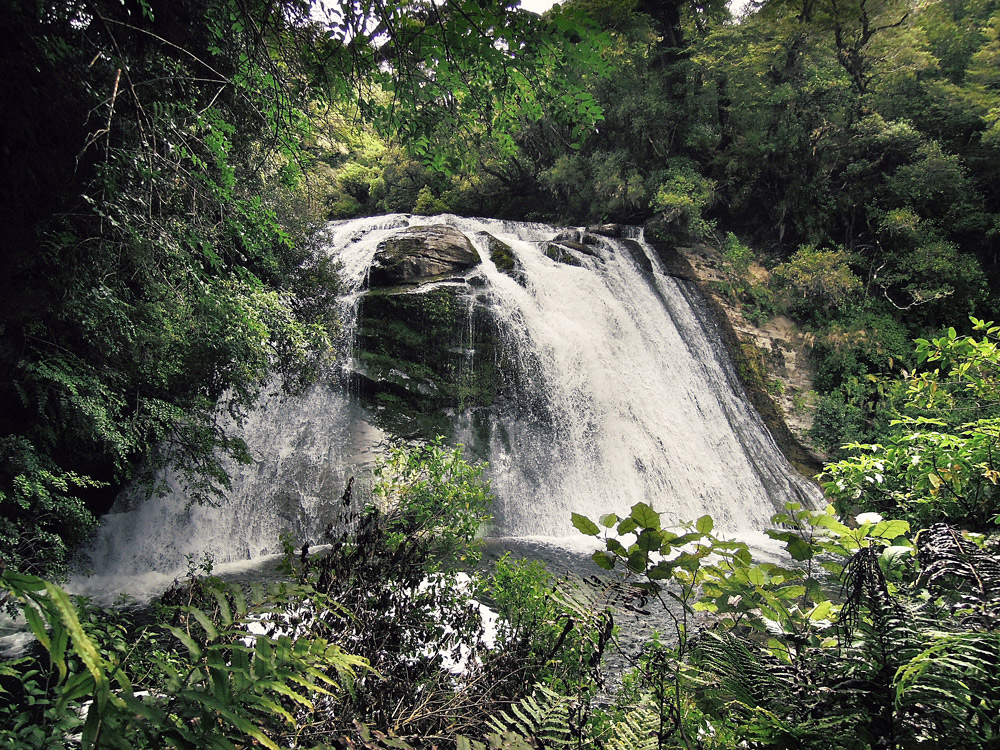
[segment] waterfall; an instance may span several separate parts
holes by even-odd
[[[562,229],[543,225],[478,219],[393,215],[332,223],[327,229],[329,252],[340,262],[343,281],[341,383],[321,384],[294,400],[271,391],[251,416],[242,433],[257,461],[249,466],[232,466],[232,489],[217,507],[188,506],[181,492],[139,500],[126,492],[102,522],[85,566],[101,575],[134,577],[150,570],[172,575],[188,557],[210,553],[219,562],[243,560],[277,551],[281,534],[313,541],[332,516],[347,477],[372,460],[386,434],[379,428],[378,409],[361,402],[348,384],[361,368],[355,344],[359,303],[378,243],[402,227],[447,223],[465,233],[482,257],[472,279],[442,279],[408,292],[420,295],[443,285],[461,289],[471,322],[474,307],[483,311],[511,371],[501,398],[477,413],[483,442],[476,453],[488,456],[496,505],[492,536],[578,538],[569,521],[572,510],[595,518],[610,511],[624,516],[635,502],[646,501],[676,523],[710,513],[723,533],[757,532],[788,499],[814,504],[819,492],[791,468],[745,396],[707,308],[692,283],[669,276],[639,231],[624,240],[588,234],[586,251],[574,254],[576,266],[554,260],[543,251]],[[491,236],[511,248],[520,278],[503,273],[490,259]],[[464,347],[459,369],[470,369],[479,352],[471,323],[456,346]],[[474,437],[468,410],[449,411],[458,439]]]

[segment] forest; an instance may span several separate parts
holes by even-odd
[[[0,746],[15,748],[658,748],[1000,748],[1000,325],[992,321],[1000,304],[1000,3],[986,0],[753,0],[736,14],[720,0],[570,0],[536,16],[509,0],[39,0],[1,3],[0,231],[4,249],[0,302],[0,603],[36,637],[32,648],[0,661]],[[325,222],[393,212],[484,216],[567,225],[631,224],[661,246],[712,247],[722,276],[710,291],[756,324],[787,315],[812,341],[811,449],[821,458],[825,509],[790,503],[765,532],[784,552],[778,561],[718,534],[709,515],[669,528],[655,496],[623,516],[571,517],[605,577],[567,578],[513,555],[483,562],[479,532],[492,513],[486,470],[455,446],[433,441],[393,447],[374,467],[374,505],[342,492],[346,521],[319,553],[286,539],[282,580],[245,587],[221,581],[205,558],[149,606],[106,608],[64,591],[75,553],[127,484],[160,493],[164,468],[181,477],[191,503],[215,504],[231,484],[226,461],[252,462],[246,443],[232,432],[274,380],[292,395],[329,376],[340,331],[338,265],[318,250]],[[668,626],[616,670],[606,668],[623,614],[657,612]],[[482,604],[497,618],[488,638]]]

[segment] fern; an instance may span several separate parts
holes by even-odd
[[[536,740],[546,748],[570,747],[577,743],[578,732],[573,725],[571,711],[577,698],[565,696],[541,685],[536,685],[532,694],[511,705],[509,711],[500,711],[500,717],[489,720],[489,728],[500,736],[513,731],[519,737]]]
[[[938,631],[930,633],[931,643],[897,670],[895,677],[896,703],[916,720],[925,731],[930,730],[936,736],[967,737],[967,746],[972,746],[972,739],[984,746],[995,747],[1000,740],[1000,635],[978,633],[947,633]]]
[[[656,712],[645,706],[641,705],[628,711],[622,721],[616,722],[612,729],[611,736],[605,745],[605,750],[659,750],[659,742],[660,720]]]
[[[777,703],[789,706],[792,700],[790,685],[794,682],[794,677],[789,667],[760,648],[752,648],[749,643],[728,632],[722,633],[707,631],[702,636],[697,651],[702,669],[715,680],[715,686],[710,691],[726,701],[735,702],[744,706],[756,706],[768,703]]]
[[[961,617],[963,627],[995,630],[1000,624],[1000,557],[966,539],[959,530],[945,524],[935,524],[919,533],[916,540],[921,571],[920,581],[933,593],[950,602],[952,613]]]

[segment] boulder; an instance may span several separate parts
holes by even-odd
[[[569,240],[563,240],[558,243],[562,245],[583,254],[600,259],[600,256],[595,247],[580,242]]]
[[[653,268],[652,261],[648,258],[639,242],[629,239],[623,239],[622,243],[635,263],[646,273],[653,273]]]
[[[405,284],[418,284],[431,279],[462,272],[480,263],[480,257],[469,240],[460,230],[447,225],[431,225],[406,228],[384,239],[378,246],[369,274],[369,287],[384,287]]]
[[[587,232],[613,238],[621,238],[626,234],[620,224],[610,224],[595,225],[587,227]]]
[[[577,230],[565,230],[557,234],[553,239],[554,242],[567,245],[572,247],[577,246],[583,247],[588,246],[596,246],[600,245],[600,239],[593,234],[576,229]],[[593,251],[588,251],[589,254],[596,255]]]

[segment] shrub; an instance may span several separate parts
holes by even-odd
[[[802,245],[788,261],[774,268],[773,277],[789,294],[789,310],[803,319],[817,321],[825,319],[835,310],[842,309],[857,297],[862,288],[861,281],[850,268],[848,254],[843,250],[821,250],[813,246]]]

